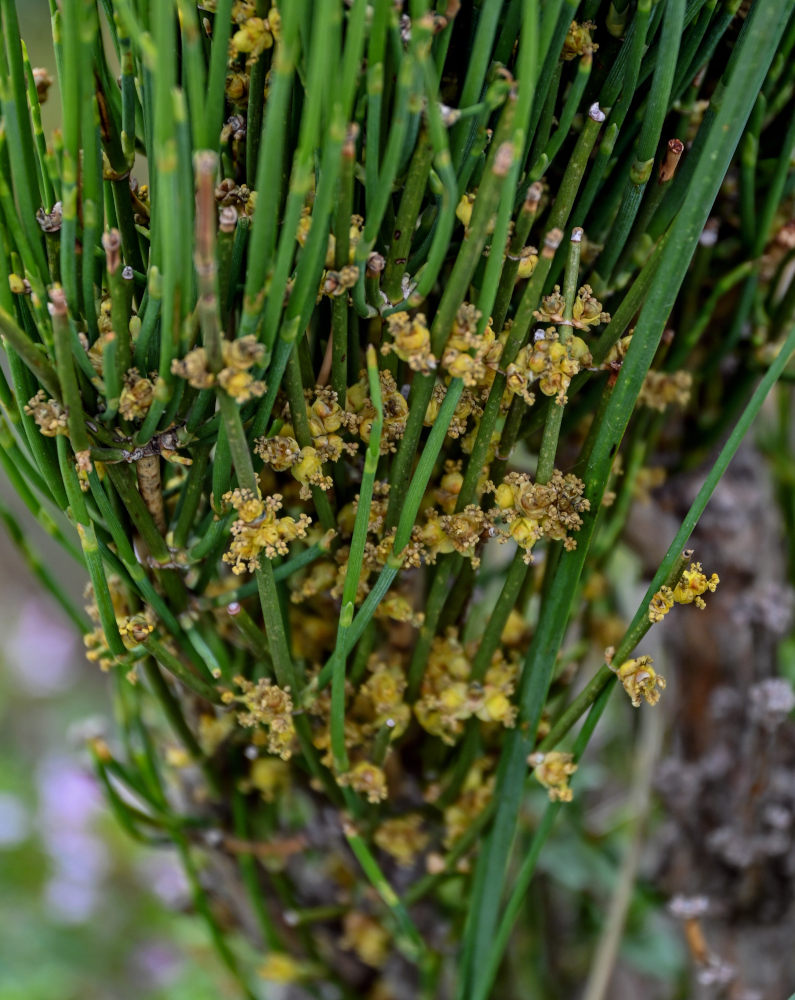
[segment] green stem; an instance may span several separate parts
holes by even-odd
[[[349,647],[345,637],[352,622],[363,562],[369,525],[374,482],[380,455],[380,444],[383,421],[383,411],[379,376],[375,349],[369,344],[367,355],[367,369],[371,398],[377,415],[372,425],[366,454],[352,538],[350,546],[342,596],[342,605],[333,657],[330,730],[331,734],[331,745],[335,768],[339,774],[346,772],[349,766],[345,742],[345,702],[346,664]]]

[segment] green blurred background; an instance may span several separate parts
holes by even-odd
[[[111,715],[110,690],[103,675],[85,659],[78,637],[59,609],[42,594],[0,524],[0,626],[4,640],[0,649],[0,1000],[160,1000],[204,1000],[228,995],[202,926],[182,909],[188,905],[184,882],[177,860],[170,851],[139,850],[109,816],[83,750],[85,732],[98,729]],[[48,0],[30,0],[18,6],[21,31],[34,66],[45,66],[55,78]],[[51,546],[16,500],[5,478],[0,475],[0,496],[5,505],[17,511],[31,543],[78,597],[86,579]],[[46,134],[58,125],[60,98],[56,82],[43,109]]]

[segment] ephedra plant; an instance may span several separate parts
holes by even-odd
[[[176,846],[213,942],[243,996],[268,996],[275,980],[292,996],[484,998],[491,995],[546,837],[577,788],[577,766],[610,696],[649,712],[665,688],[642,644],[654,623],[697,611],[719,580],[685,548],[697,519],[795,345],[791,230],[783,225],[793,204],[793,15],[789,0],[440,0],[204,0],[50,0],[62,128],[45,136],[39,111],[52,79],[28,61],[12,0],[3,0],[0,57],[0,327],[3,343],[1,462],[32,517],[30,532],[3,513],[39,578],[84,636],[88,658],[106,673],[119,710],[115,735],[89,743],[94,765],[118,820],[136,840]],[[617,630],[606,579],[632,501],[669,469],[713,455],[702,488],[629,624]],[[86,610],[32,551],[36,520],[87,572]],[[539,783],[549,792],[546,810],[532,815],[522,805]]]

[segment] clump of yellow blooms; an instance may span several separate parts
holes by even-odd
[[[30,294],[31,290],[30,282],[27,279],[20,276],[15,273],[10,273],[8,279],[9,287],[12,293],[16,295]]]
[[[396,622],[408,623],[417,628],[421,626],[424,620],[424,613],[415,611],[408,598],[404,595],[391,591],[382,600],[375,612],[375,618],[380,620],[389,619]]]
[[[471,677],[471,651],[464,648],[452,627],[446,635],[433,640],[421,686],[420,697],[414,705],[414,713],[421,726],[428,732],[450,745],[454,745],[463,732],[465,722],[473,716],[486,723],[498,723],[510,729],[516,722],[516,709],[510,699],[514,691],[517,677],[517,666],[497,652],[482,681],[473,681]]]
[[[475,820],[489,804],[493,796],[495,781],[493,770],[493,760],[489,757],[482,757],[473,763],[463,783],[460,794],[456,801],[444,809],[444,821],[445,833],[443,843],[448,849],[464,835]]]
[[[343,410],[338,401],[336,393],[328,387],[317,387],[314,392],[315,400],[305,408],[313,444],[300,447],[295,437],[293,425],[287,422],[282,423],[278,433],[270,437],[263,436],[257,439],[254,446],[255,453],[276,472],[290,469],[293,476],[301,485],[300,495],[302,499],[311,499],[311,487],[317,487],[325,491],[332,487],[332,479],[323,472],[323,462],[337,462],[344,453],[354,454],[359,446],[354,442],[346,442],[339,432],[343,430],[357,430],[357,421],[354,415]]]
[[[610,315],[602,310],[602,304],[594,297],[591,285],[584,285],[578,290],[573,305],[573,314],[571,324],[575,329],[586,330],[610,321]],[[560,286],[556,285],[551,295],[543,297],[541,305],[534,313],[535,318],[544,323],[552,323],[558,325],[567,325],[564,315],[565,300],[561,293]]]
[[[425,524],[418,532],[418,539],[422,542],[426,564],[433,564],[438,555],[456,552],[472,561],[474,568],[480,564],[476,551],[484,532],[488,532],[490,525],[488,515],[476,504],[471,504],[458,513],[440,516],[434,509],[427,510]]]
[[[464,388],[455,409],[447,431],[447,437],[458,438],[467,433],[468,422],[471,418],[476,425],[483,411],[475,396],[468,388]],[[428,405],[424,419],[424,426],[432,427],[437,419],[438,413],[447,393],[447,387],[438,383],[434,386],[431,399]]]
[[[656,371],[648,371],[638,397],[638,404],[662,412],[670,405],[676,405],[682,408],[686,407],[689,400],[692,386],[692,375],[685,371],[678,371],[671,373]]]
[[[268,465],[275,471],[280,472],[291,468],[298,463],[301,455],[301,449],[294,437],[281,432],[270,437],[261,437],[256,440],[254,446],[255,453]]]
[[[682,604],[694,604],[698,608],[702,610],[707,606],[702,595],[708,591],[714,594],[720,582],[719,576],[714,572],[709,579],[703,571],[701,563],[692,562],[688,569],[683,572],[675,588],[664,586],[654,595],[650,603],[648,617],[652,623],[660,622],[671,609],[675,603]]]
[[[278,40],[281,21],[279,11],[272,6],[265,18],[257,16],[256,4],[251,0],[235,0],[231,12],[232,20],[237,28],[231,36],[229,48],[229,62],[232,63],[241,55],[245,56],[247,68],[255,62],[260,54],[273,46],[275,37]]]
[[[222,501],[231,505],[238,515],[231,528],[232,538],[229,551],[223,555],[223,560],[231,566],[233,573],[255,572],[259,565],[262,554],[269,559],[286,554],[291,541],[304,537],[311,522],[309,516],[302,512],[297,519],[289,516],[277,517],[277,513],[282,509],[282,497],[279,493],[265,499],[255,495],[251,490],[238,488],[223,495]]]
[[[482,333],[478,335],[478,325],[482,314],[471,303],[463,303],[458,310],[441,359],[442,367],[451,378],[461,378],[465,386],[486,388],[490,386],[498,369],[503,345],[496,337],[492,325],[488,323]]]
[[[337,780],[340,785],[348,786],[360,794],[364,795],[370,803],[375,804],[386,800],[388,793],[387,778],[383,768],[367,760],[362,760],[355,764],[349,771],[337,776]]]
[[[477,192],[465,192],[461,197],[456,207],[456,216],[467,228],[470,224]]]
[[[141,612],[132,613],[123,590],[121,580],[114,575],[108,578],[108,589],[120,637],[126,649],[134,650],[144,642],[155,629],[155,615],[148,607]],[[111,651],[101,623],[101,619],[92,584],[88,584],[85,590],[85,611],[95,627],[83,635],[87,661],[98,663],[102,671],[106,672],[113,666],[124,662],[115,656]]]
[[[259,976],[266,981],[282,984],[287,984],[299,982],[307,976],[309,970],[306,963],[296,959],[287,952],[271,951],[260,965],[257,971]]]
[[[558,404],[563,405],[567,400],[566,392],[574,376],[592,364],[592,357],[584,340],[574,335],[562,341],[556,327],[548,327],[543,330],[536,330],[533,340],[519,351],[514,361],[506,367],[507,388],[512,394],[520,396],[529,405],[533,404],[534,396],[530,389],[536,382],[543,395],[554,396]]]
[[[353,264],[356,254],[356,249],[363,236],[364,220],[362,216],[354,214],[351,218],[349,230],[349,241],[348,264],[338,271],[334,270],[336,254],[336,239],[333,233],[329,234],[325,262],[326,272],[321,281],[321,291],[328,295],[339,295],[357,283],[359,275],[359,267]],[[312,221],[312,205],[306,205],[302,210],[295,238],[301,247],[305,246],[311,229]]]
[[[323,473],[323,460],[317,449],[312,446],[304,446],[300,450],[298,461],[291,467],[291,473],[301,485],[300,495],[302,499],[307,500],[311,498],[311,487],[315,487],[325,491],[330,490],[333,484],[331,477]]]
[[[222,208],[233,208],[237,214],[238,218],[252,218],[256,209],[257,192],[252,190],[245,184],[238,184],[231,178],[225,178],[215,187],[215,196],[217,204]],[[244,121],[240,116],[235,116],[239,119],[234,124],[235,129]],[[230,120],[229,126],[232,128],[233,124]]]
[[[591,21],[576,22],[572,21],[565,40],[562,55],[563,60],[568,61],[572,60],[587,53],[592,53],[600,47],[592,41],[591,34],[597,26]]]
[[[355,716],[362,720],[361,728],[365,738],[373,738],[383,725],[389,725],[392,729],[393,739],[400,736],[406,729],[410,720],[410,709],[403,699],[407,684],[404,671],[399,661],[377,655],[367,664],[370,674],[357,693],[353,707]]]
[[[140,375],[137,368],[130,368],[124,376],[124,382],[119,401],[119,412],[122,418],[130,421],[143,419],[151,406],[154,398],[154,383],[149,379]]]
[[[530,246],[525,246],[520,252],[519,256],[520,258],[517,270],[517,279],[527,279],[531,277],[538,262],[538,252],[537,248]]]
[[[403,437],[408,417],[408,404],[405,397],[398,389],[394,378],[388,370],[381,370],[379,374],[383,411],[383,423],[380,447],[381,455],[396,451],[397,442]],[[360,437],[365,443],[369,442],[371,431],[377,412],[370,397],[367,373],[363,371],[358,381],[347,390],[346,411],[354,418],[356,429]]]
[[[582,497],[585,485],[578,477],[555,470],[548,484],[535,484],[528,474],[515,472],[507,474],[499,487],[490,482],[486,489],[495,495],[496,506],[491,513],[495,520],[505,522],[499,528],[501,542],[512,538],[526,554],[525,561],[530,563],[534,546],[541,537],[563,542],[565,548],[572,551],[576,546],[576,541],[568,532],[579,531],[583,523],[581,513],[590,510],[590,502]]]
[[[616,675],[630,698],[632,705],[637,708],[644,699],[650,705],[655,705],[659,701],[662,691],[666,685],[665,679],[654,671],[652,656],[645,655],[630,659],[617,666],[612,663],[614,649],[610,646],[605,652],[605,660]]]
[[[147,615],[138,614],[130,616],[126,616],[118,621],[119,633],[126,648],[132,650],[142,643],[154,630],[154,624]]]
[[[24,412],[33,418],[43,436],[51,437],[67,434],[67,414],[59,402],[48,397],[45,390],[41,389],[24,405]]]
[[[394,353],[402,360],[406,362],[412,370],[428,374],[437,367],[437,361],[431,350],[430,333],[424,314],[420,313],[411,316],[405,310],[390,315],[387,319],[387,325],[392,341],[384,343],[381,350],[384,355]]]
[[[423,821],[422,816],[416,812],[408,815],[385,820],[378,828],[374,835],[374,840],[378,847],[393,857],[401,866],[410,867],[415,863],[418,857],[426,848],[430,839],[428,834],[422,829]]]
[[[577,765],[573,760],[573,755],[569,753],[552,751],[550,752],[535,752],[529,755],[528,763],[533,769],[534,776],[547,790],[550,801],[570,802],[574,795],[568,783],[571,776],[577,769]]]
[[[257,790],[266,802],[272,802],[290,786],[290,770],[286,762],[282,759],[274,757],[262,756],[254,759],[251,764],[247,785]]]
[[[325,271],[321,285],[321,292],[330,297],[338,297],[344,294],[356,285],[359,275],[359,269],[354,263],[343,267],[337,271],[330,269]]]
[[[293,719],[293,704],[289,688],[282,688],[272,683],[269,678],[262,678],[253,682],[242,676],[236,676],[233,680],[240,693],[226,691],[221,698],[227,704],[238,706],[236,717],[239,724],[245,728],[264,727],[267,732],[267,751],[286,761],[292,756],[295,733]]]
[[[224,366],[217,374],[209,370],[205,347],[192,348],[183,358],[172,361],[171,369],[172,373],[187,380],[192,387],[201,390],[210,388],[217,383],[229,395],[239,403],[263,395],[267,388],[264,382],[255,379],[250,370],[264,361],[266,349],[254,336],[246,336],[232,341],[224,340],[221,346]]]
[[[650,622],[655,623],[661,622],[673,606],[674,602],[673,590],[669,586],[664,586],[654,594],[650,603],[648,615]]]
[[[248,61],[254,61],[265,50],[273,46],[273,37],[268,28],[267,23],[263,18],[251,17],[244,22],[242,26],[233,36],[230,44],[234,54],[244,54],[248,56]]]
[[[705,605],[701,595],[708,591],[714,593],[720,582],[719,577],[715,572],[708,579],[703,572],[701,563],[693,562],[688,569],[684,571],[674,590],[674,602],[684,604],[694,603],[700,609],[704,609]]]
[[[380,968],[385,962],[389,954],[390,936],[380,921],[360,911],[352,910],[346,914],[343,923],[344,933],[339,945],[344,949],[353,951],[362,962],[374,968]]]

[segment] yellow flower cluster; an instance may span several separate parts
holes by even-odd
[[[249,773],[248,784],[259,792],[265,802],[273,802],[279,794],[285,791],[290,786],[290,770],[284,760],[271,757],[257,757],[251,764]]]
[[[356,214],[351,216],[351,221],[349,229],[349,242],[348,265],[353,264],[356,254],[356,249],[362,238],[364,229],[364,220],[362,216]],[[301,247],[305,246],[311,229],[312,219],[312,207],[308,205],[303,208],[296,233],[296,239]],[[355,267],[355,278],[353,271],[348,271],[344,268],[338,272],[327,272],[321,280],[321,288],[328,294],[333,294],[332,289],[326,290],[325,286],[330,274],[335,274],[339,277],[345,275],[342,280],[347,284],[353,278],[352,284],[347,287],[351,287],[358,280],[359,268]],[[336,254],[336,239],[334,234],[329,234],[324,264],[327,269],[334,269]]]
[[[229,551],[223,555],[223,561],[232,566],[233,573],[255,572],[259,565],[262,553],[270,559],[287,553],[289,542],[304,537],[311,522],[306,514],[302,513],[297,520],[289,516],[276,517],[282,506],[282,495],[276,494],[263,500],[250,490],[238,488],[223,495],[222,500],[226,503],[230,503],[238,515],[238,519],[232,523],[232,539]]]
[[[240,54],[246,56],[247,65],[253,64],[260,54],[273,46],[274,37],[279,38],[280,16],[276,8],[272,7],[266,18],[256,17],[256,4],[251,0],[235,0],[231,11],[233,23],[238,27],[231,37],[229,48],[229,61],[233,62]]]
[[[31,294],[31,285],[27,278],[23,278],[15,273],[11,273],[8,277],[8,281],[10,290],[13,294],[18,295]]]
[[[108,579],[109,592],[120,636],[126,649],[131,650],[140,645],[154,630],[155,617],[152,611],[147,609],[142,613],[131,613],[120,579],[111,575]],[[102,671],[107,671],[113,666],[122,662],[110,650],[103,628],[92,585],[88,584],[85,591],[85,610],[95,627],[84,635],[83,639],[86,650],[86,658],[91,662],[98,662]]]
[[[239,185],[231,178],[225,178],[216,186],[214,194],[217,203],[221,208],[228,207],[234,208],[239,217],[253,218],[256,206],[257,193],[244,184]]]
[[[263,395],[267,389],[265,383],[254,379],[249,370],[263,362],[266,353],[265,348],[254,336],[246,336],[235,340],[222,342],[222,354],[224,366],[217,374],[209,371],[205,347],[197,347],[188,352],[183,358],[172,361],[171,369],[172,373],[187,380],[192,387],[202,390],[210,388],[217,382],[231,398],[242,404],[252,398]]]
[[[578,766],[573,761],[573,755],[568,753],[552,751],[546,753],[536,752],[529,755],[528,763],[533,769],[533,773],[537,780],[547,789],[550,801],[570,802],[574,795],[568,783],[570,776],[576,772]]]
[[[386,799],[388,790],[386,775],[382,767],[371,760],[375,738],[386,727],[391,733],[392,739],[399,737],[405,730],[410,720],[410,709],[403,699],[406,683],[404,669],[399,659],[384,658],[375,653],[368,664],[369,676],[355,691],[351,685],[346,686],[345,739],[346,748],[353,761],[350,770],[336,776],[339,784],[350,787],[374,803]],[[326,688],[305,704],[306,711],[318,721],[313,736],[313,743],[323,754],[321,760],[329,769],[334,767],[330,738],[330,689]]]
[[[142,643],[154,630],[154,624],[147,615],[141,614],[134,615],[125,617],[117,621],[119,633],[126,648],[132,650]]]
[[[356,285],[359,277],[359,268],[354,264],[348,264],[337,270],[329,269],[325,271],[321,284],[321,293],[333,298],[341,296]],[[332,234],[329,239],[334,239]]]
[[[592,357],[585,342],[580,337],[572,336],[565,341],[561,340],[555,327],[549,327],[544,330],[537,330],[531,343],[522,348],[514,361],[506,367],[507,388],[512,394],[521,396],[529,406],[534,403],[534,395],[529,389],[536,381],[541,392],[548,396],[554,396],[558,404],[563,405],[567,400],[566,392],[573,377],[582,369],[592,365]]]
[[[643,698],[650,705],[655,705],[659,701],[661,692],[666,686],[665,679],[654,671],[652,657],[647,655],[634,658],[628,660],[618,666],[612,665],[614,651],[612,646],[605,651],[605,660],[617,676],[622,685],[629,696],[633,707],[639,707]]]
[[[241,72],[238,70],[234,70],[227,74],[225,85],[225,93],[228,101],[237,107],[242,109],[247,105],[250,85],[250,75],[246,72]]]
[[[384,965],[389,955],[390,935],[381,922],[363,912],[353,910],[346,914],[343,922],[344,934],[340,941],[340,948],[353,951],[364,964],[374,968],[379,968]]]
[[[423,818],[420,814],[415,813],[386,820],[379,826],[374,835],[374,840],[377,846],[390,855],[402,866],[411,867],[427,846],[430,838],[422,829]]]
[[[461,197],[456,207],[456,216],[467,228],[470,224],[476,198],[476,191],[471,192],[465,192]],[[493,224],[489,229],[493,231]]]
[[[280,472],[291,468],[298,463],[301,456],[301,450],[295,438],[284,433],[282,428],[279,433],[271,437],[259,437],[254,444],[254,451],[263,461],[275,471]]]
[[[67,415],[60,403],[53,399],[49,398],[43,389],[39,389],[37,393],[25,404],[24,411],[27,415],[31,416],[44,436],[53,437],[67,434]]]
[[[457,514],[441,515],[433,508],[426,511],[426,521],[418,533],[418,539],[424,548],[425,561],[431,565],[435,562],[437,555],[457,552],[471,560],[475,567],[480,563],[475,552],[483,534],[491,527],[488,515],[476,504],[470,504]]]
[[[591,34],[597,26],[591,21],[578,22],[572,21],[565,40],[562,54],[562,58],[567,61],[572,60],[587,53],[592,53],[600,47],[592,41]]]
[[[257,439],[254,448],[256,453],[268,465],[276,471],[290,470],[295,479],[301,484],[301,499],[311,499],[311,485],[327,491],[333,485],[331,478],[323,473],[323,462],[337,462],[344,452],[355,453],[358,445],[350,442],[346,443],[338,432],[344,428],[356,430],[357,424],[355,416],[343,410],[339,404],[336,393],[328,387],[317,387],[314,392],[316,398],[306,409],[313,444],[301,448],[295,438],[293,425],[288,422],[283,423],[277,435]]]
[[[434,502],[447,514],[453,513],[464,479],[462,472],[462,460],[445,460],[444,473],[440,478],[439,485],[433,491]]]
[[[408,416],[408,403],[398,389],[394,378],[388,370],[384,370],[379,373],[383,411],[383,423],[380,450],[382,455],[395,451],[397,442],[403,437]],[[346,410],[355,418],[358,434],[364,442],[369,442],[371,430],[377,414],[369,394],[369,387],[367,373],[363,371],[358,381],[347,390]]]
[[[527,246],[522,248],[519,254],[519,262],[517,270],[517,279],[527,279],[531,277],[538,262],[538,248],[531,246]]]
[[[707,591],[714,593],[720,582],[719,576],[714,572],[709,579],[704,575],[701,563],[691,563],[689,569],[684,571],[677,585],[674,589],[674,598],[675,602],[683,604],[695,603],[698,608],[702,609],[706,606],[701,596]]]
[[[442,366],[450,377],[461,378],[467,387],[490,388],[499,366],[503,345],[496,337],[490,321],[480,336],[477,331],[478,324],[482,314],[472,304],[463,303],[459,308],[441,359]]]
[[[638,405],[644,405],[652,409],[662,412],[671,404],[684,408],[688,403],[692,386],[692,375],[684,370],[671,373],[655,371],[648,371],[638,397]]]
[[[694,604],[702,610],[707,606],[702,596],[708,591],[714,593],[720,582],[719,576],[714,573],[709,578],[704,574],[701,563],[694,562],[683,573],[674,590],[664,585],[653,597],[649,606],[649,621],[656,623],[662,620],[675,604]]]
[[[469,830],[473,822],[483,811],[492,799],[495,785],[495,775],[487,773],[492,769],[493,761],[488,757],[482,757],[472,765],[463,783],[461,793],[457,800],[444,810],[444,819],[445,833],[443,844],[449,849]]]
[[[375,804],[385,800],[388,794],[386,775],[381,767],[367,760],[362,760],[355,764],[349,771],[337,776],[338,784],[349,787],[358,793],[365,796],[370,803]]]
[[[483,411],[475,396],[469,389],[465,387],[455,409],[447,431],[447,436],[455,439],[467,433],[467,422],[471,417],[475,423],[474,431]],[[432,397],[428,405],[424,419],[424,426],[432,427],[436,421],[439,410],[447,393],[447,387],[438,383],[434,386]],[[466,440],[461,443],[466,451]]]
[[[601,304],[594,296],[590,285],[584,285],[578,291],[573,306],[573,315],[571,324],[575,329],[586,330],[610,321],[610,315],[602,310]],[[552,323],[558,325],[568,325],[564,317],[565,300],[561,293],[560,286],[556,285],[551,295],[543,297],[541,307],[533,313],[535,318],[544,323]]]
[[[590,509],[590,502],[582,498],[584,483],[578,477],[555,470],[549,482],[544,485],[534,483],[528,474],[515,472],[509,473],[497,488],[491,483],[487,484],[488,491],[494,493],[497,506],[491,513],[505,522],[500,535],[500,541],[514,540],[526,553],[525,562],[531,562],[533,547],[541,537],[563,542],[565,548],[569,550],[576,548],[576,541],[568,532],[579,531],[583,523],[581,513]]]
[[[124,376],[124,382],[119,401],[119,412],[122,418],[129,421],[143,419],[151,406],[154,398],[154,383],[148,378],[140,376],[137,368],[130,368]]]
[[[447,635],[433,640],[421,688],[421,695],[414,707],[414,713],[421,726],[428,732],[453,746],[463,732],[464,722],[473,717],[510,728],[515,724],[516,709],[509,699],[515,688],[517,673],[516,664],[506,661],[500,652],[496,654],[482,682],[472,682],[471,677],[471,653],[463,647],[456,635],[455,629],[449,629]]]
[[[392,341],[384,343],[381,349],[383,355],[394,353],[402,360],[406,362],[412,370],[428,374],[437,367],[437,360],[431,350],[430,332],[424,314],[418,313],[412,317],[405,310],[390,315],[387,319],[387,325]]]
[[[257,974],[266,981],[284,985],[301,982],[305,978],[313,971],[310,965],[297,959],[288,953],[274,950],[270,951],[257,970]]]
[[[225,703],[240,706],[236,716],[239,724],[246,728],[264,727],[267,732],[267,751],[285,761],[292,756],[295,733],[292,715],[293,711],[293,704],[289,688],[280,688],[265,677],[253,682],[242,676],[236,676],[233,681],[239,690],[238,694],[228,690],[222,697]]]
[[[388,619],[392,621],[407,623],[418,629],[422,624],[425,616],[422,612],[415,612],[410,601],[406,596],[390,590],[378,606],[375,612],[375,618],[381,620]]]

